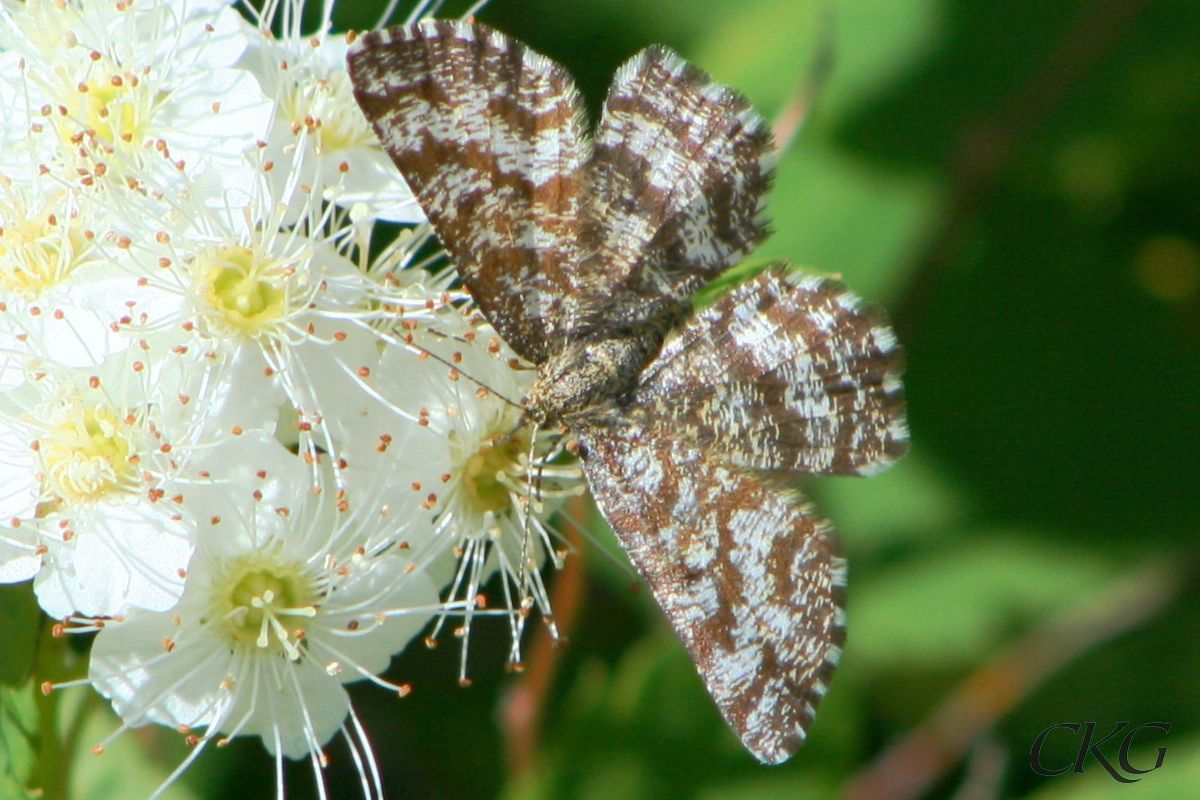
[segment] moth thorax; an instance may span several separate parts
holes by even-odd
[[[545,425],[568,420],[571,416],[621,396],[634,388],[641,370],[661,345],[662,335],[654,329],[633,331],[630,335],[591,340],[574,340],[539,367],[537,378],[529,394],[527,416],[534,422]]]

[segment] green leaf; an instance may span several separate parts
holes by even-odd
[[[854,663],[857,669],[929,668],[952,671],[976,663],[1018,631],[1084,598],[1117,572],[1112,558],[1081,548],[1072,548],[1051,537],[1041,538],[1034,532],[982,530],[962,539],[959,544],[926,552],[853,584],[848,612],[851,631],[844,663]]]
[[[846,154],[830,144],[808,139],[797,142],[779,164],[769,209],[776,233],[753,254],[756,259],[786,259],[811,272],[841,275],[855,293],[877,303],[897,294],[906,276],[902,270],[914,257],[925,240],[941,201],[934,181],[920,172],[883,169]]]
[[[752,0],[737,5],[737,12],[722,25],[712,27],[705,44],[694,52],[694,59],[721,80],[748,94],[762,113],[774,115],[807,77],[813,54],[822,44],[822,37],[832,36],[833,70],[825,90],[819,100],[819,118],[833,120],[877,94],[878,88],[906,73],[928,53],[932,43],[937,41],[937,21],[940,4],[931,0],[845,0],[836,4],[798,4],[792,0]],[[879,35],[882,20],[887,24],[887,36]]]
[[[0,798],[25,798],[33,796],[25,788],[36,761],[35,741],[38,728],[38,713],[34,695],[36,688],[30,682],[21,687],[0,686]]]
[[[42,616],[33,593],[31,582],[16,584],[0,585],[0,619],[4,620],[5,625],[3,645],[0,649],[0,686],[18,686],[25,682],[32,668]]]
[[[731,798],[746,800],[821,800],[836,796],[837,783],[831,776],[810,770],[800,774],[792,770],[785,773],[768,773],[716,785],[706,789],[696,796],[698,800],[727,800]]]
[[[1200,785],[1200,742],[1193,738],[1173,743],[1169,734],[1153,743],[1133,749],[1129,759],[1132,765],[1141,769],[1152,767],[1157,759],[1156,748],[1165,746],[1167,750],[1162,767],[1147,774],[1131,776],[1139,779],[1137,783],[1125,784],[1114,781],[1104,768],[1093,760],[1086,762],[1083,775],[1071,773],[1045,779],[1043,788],[1028,795],[1031,800],[1173,800],[1196,796],[1196,787]],[[1110,761],[1119,769],[1115,755],[1116,749],[1105,746],[1102,750],[1111,756]]]
[[[649,772],[650,766],[633,753],[623,753],[603,758],[597,759],[592,763],[591,768],[573,791],[571,796],[586,800],[607,800],[614,797],[636,798],[649,796],[653,780]]]
[[[94,697],[81,696],[73,699],[71,714],[83,713],[87,715],[76,752],[71,755],[73,761],[71,799],[76,800],[108,800],[127,797],[147,797],[164,781],[177,764],[185,758],[188,752],[179,735],[169,729],[151,725],[137,733],[127,732],[108,744],[101,755],[93,755],[92,747],[114,731],[120,722],[109,708]],[[196,800],[200,796],[190,788],[189,782],[177,781],[160,796],[165,800]],[[213,752],[205,755],[220,759],[221,752]],[[86,708],[78,707],[86,702]]]
[[[656,633],[625,649],[614,669],[590,658],[577,673],[554,725],[546,729],[536,784],[509,788],[511,797],[658,797],[673,786],[699,788],[714,771],[736,764],[753,764],[718,715],[681,644],[667,630]]]
[[[867,480],[828,479],[817,482],[813,491],[823,514],[833,521],[852,556],[901,543],[927,544],[943,538],[967,516],[971,501],[941,468],[930,461],[919,445],[887,472]]]

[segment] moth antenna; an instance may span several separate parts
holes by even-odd
[[[522,545],[518,584],[521,592],[520,605],[523,610],[533,605],[533,597],[526,587],[527,579],[529,545],[531,538],[531,515],[535,506],[535,500],[540,501],[540,484],[542,472],[539,466],[536,479],[526,481],[526,492],[524,513],[522,519]],[[527,459],[527,470],[533,469],[537,443],[541,427],[540,423],[535,421],[532,426],[532,430]]]
[[[510,406],[525,412],[527,408],[523,403],[514,401],[487,384],[465,371],[458,365],[424,347],[414,343],[406,343],[406,346],[413,348],[423,355],[432,358],[483,389],[492,394]],[[506,435],[505,441],[513,434],[511,432]]]
[[[501,446],[509,443],[515,435],[523,429],[529,423],[529,419],[524,413],[521,418],[496,442],[496,446]],[[535,437],[540,428],[540,424],[535,424],[534,433],[535,431]],[[528,412],[528,407],[521,405],[523,411]],[[532,446],[531,448],[531,457],[532,455]]]

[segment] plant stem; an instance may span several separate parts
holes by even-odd
[[[537,759],[544,716],[559,665],[559,651],[562,643],[568,641],[576,623],[581,600],[585,590],[584,549],[577,531],[570,525],[566,525],[567,535],[575,550],[554,582],[551,600],[558,632],[558,640],[551,636],[547,628],[539,627],[534,637],[527,669],[521,679],[512,686],[504,701],[502,719],[506,737],[508,766],[516,784],[528,777]],[[583,497],[576,497],[568,504],[572,519],[586,519],[587,505]]]
[[[1196,565],[1186,560],[1172,563],[1150,559],[1123,578],[1106,585],[1079,605],[1065,609],[1000,652],[960,684],[923,721],[891,745],[843,788],[843,800],[911,800],[924,794],[1007,714],[1049,678],[1081,655],[1141,625],[1163,609],[1196,574]]]
[[[41,684],[64,671],[69,654],[65,637],[53,635],[54,620],[47,620],[43,627],[38,646],[33,673],[35,700],[38,715],[36,744],[37,750],[35,763],[29,779],[29,788],[42,800],[67,800],[69,792],[70,754],[66,750],[59,728],[61,702],[59,692],[42,693]]]

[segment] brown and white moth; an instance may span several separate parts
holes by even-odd
[[[427,21],[366,34],[352,45],[347,60],[357,100],[417,198],[482,312],[515,352],[539,370],[524,411],[525,423],[566,428],[577,440],[592,495],[694,661],[719,710],[750,751],[763,762],[781,763],[800,746],[826,689],[844,638],[845,566],[830,525],[785,481],[792,475],[872,474],[894,461],[907,446],[897,341],[882,317],[834,281],[769,269],[693,314],[692,294],[745,255],[765,237],[764,194],[771,180],[772,139],[746,100],[661,46],[647,48],[618,69],[594,134],[589,135],[574,82],[562,67],[492,29],[469,21]]]

